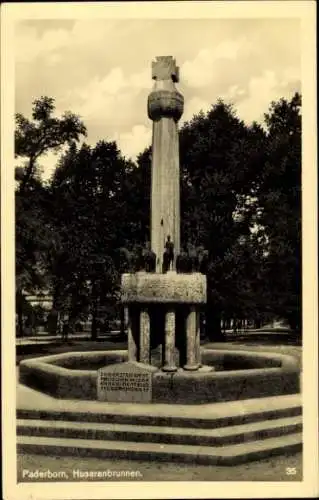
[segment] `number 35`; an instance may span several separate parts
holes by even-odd
[[[289,475],[295,475],[296,473],[297,472],[295,467],[287,467],[286,470],[286,474]]]

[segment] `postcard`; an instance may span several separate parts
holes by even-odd
[[[162,2],[4,3],[1,14],[1,84],[2,316],[3,443],[4,499],[227,498],[310,498],[318,495],[318,348],[316,104],[315,1],[217,2]]]

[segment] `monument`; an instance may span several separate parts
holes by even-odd
[[[178,122],[183,113],[184,99],[175,86],[179,79],[179,69],[171,56],[160,56],[152,64],[152,75],[154,86],[148,98],[148,116],[153,121],[151,191],[151,249],[156,257],[155,273],[140,272],[122,275],[122,302],[125,307],[128,320],[128,353],[129,361],[147,364],[152,364],[152,354],[155,349],[159,357],[159,367],[165,372],[174,372],[180,369],[196,371],[201,367],[200,351],[199,313],[201,305],[206,302],[206,277],[200,273],[189,273],[185,274],[176,272],[176,260],[180,251],[180,181],[179,158]]]
[[[150,402],[152,398],[152,384],[158,375],[184,371],[197,371],[201,368],[199,308],[206,302],[206,276],[198,272],[177,272],[176,265],[180,251],[180,182],[179,157],[178,122],[183,113],[184,99],[175,86],[179,79],[179,69],[171,56],[160,56],[152,64],[152,77],[155,85],[148,97],[148,116],[153,122],[151,178],[151,240],[146,249],[140,251],[139,264],[135,272],[122,274],[121,291],[121,298],[128,325],[128,359],[126,363],[115,364],[98,370],[97,391],[99,400],[113,401]]]
[[[124,458],[190,462],[217,465],[229,465],[283,453],[294,452],[302,448],[302,408],[300,396],[300,366],[294,357],[276,353],[204,348],[200,351],[199,334],[199,310],[206,300],[206,278],[204,274],[209,257],[203,248],[199,259],[190,242],[180,243],[180,225],[178,131],[177,124],[183,110],[183,99],[174,86],[178,81],[178,69],[172,57],[159,57],[153,64],[153,77],[155,84],[148,101],[148,112],[153,124],[151,227],[151,243],[139,250],[134,273],[122,274],[122,302],[128,317],[128,351],[116,350],[63,353],[24,360],[19,364],[20,382],[52,397],[56,403],[48,406],[43,397],[24,400],[18,409],[17,445],[20,453],[41,453],[60,457],[65,455]],[[134,409],[124,403],[143,403]],[[160,412],[154,407],[153,403],[162,404]],[[223,402],[217,412],[213,404]],[[91,404],[98,399],[106,404]]]
[[[151,239],[152,249],[157,257],[156,272],[161,272],[163,264],[163,254],[165,245],[168,239],[174,244],[175,255],[179,253],[180,247],[180,183],[179,160],[178,121],[182,116],[184,105],[184,99],[174,86],[179,80],[179,70],[173,58],[169,56],[158,57],[152,64],[152,77],[154,81],[154,87],[148,98],[148,116],[153,122],[152,149],[152,178],[151,201]],[[172,269],[176,267],[174,261]]]

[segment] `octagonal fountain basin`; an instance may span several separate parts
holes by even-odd
[[[152,394],[151,401],[157,403],[194,404],[230,401],[288,394],[300,393],[300,372],[297,362],[294,357],[280,354],[245,351],[202,349],[201,353],[202,367],[197,371],[187,371],[180,369],[172,373],[167,373],[157,368],[152,374]],[[57,398],[68,399],[97,400],[97,393],[98,369],[115,364],[127,362],[127,351],[116,351],[78,352],[66,353],[35,358],[20,362],[20,383],[34,388]]]

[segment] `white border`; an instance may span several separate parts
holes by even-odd
[[[318,386],[317,364],[318,342],[317,337],[318,331],[317,310],[318,306],[317,281],[317,223],[316,104],[316,24],[316,5],[314,1],[300,1],[226,2],[175,2],[61,3],[54,4],[32,3],[2,4],[1,21],[1,145],[1,156],[2,262],[2,363],[3,439],[4,498],[12,500],[37,499],[62,499],[173,498],[262,498],[315,497],[318,493],[318,413],[317,406]],[[204,482],[85,483],[42,484],[38,483],[16,483],[15,387],[14,274],[14,161],[13,156],[14,118],[13,24],[19,19],[102,18],[100,17],[119,18],[249,18],[300,18],[302,23],[302,59],[303,171],[302,175],[303,189],[302,207],[303,211],[303,322],[304,338],[303,361],[304,371],[302,380],[304,412],[304,478],[302,482]]]

